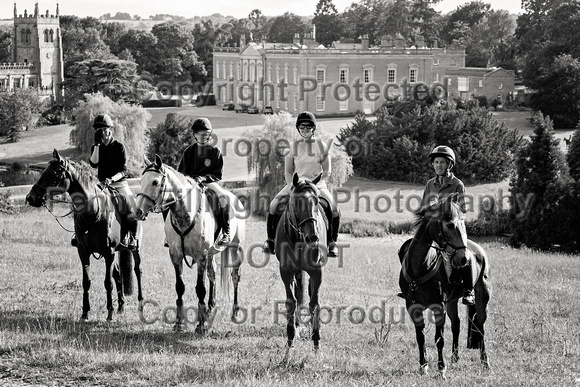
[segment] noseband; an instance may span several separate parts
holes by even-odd
[[[159,213],[163,211],[164,207],[167,207],[168,205],[164,206],[161,202],[163,199],[163,192],[165,188],[165,182],[167,175],[162,171],[164,170],[159,170],[155,168],[146,168],[141,175],[143,175],[147,172],[155,172],[161,174],[162,178],[159,186],[160,192],[155,199],[148,195],[142,192],[137,193],[136,197],[142,196],[142,197],[151,202],[152,202],[153,206],[148,212]]]

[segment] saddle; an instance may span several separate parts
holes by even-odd
[[[219,236],[221,232],[223,227],[223,223],[221,220],[225,215],[225,209],[220,206],[219,202],[219,198],[213,190],[209,189],[205,189],[204,193],[207,198],[210,205],[211,210],[216,220],[216,230],[214,234],[214,243]]]

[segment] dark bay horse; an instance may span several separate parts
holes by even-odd
[[[462,295],[462,286],[450,284],[446,269],[463,267],[470,262],[474,273],[475,305],[467,306],[468,322],[468,348],[479,349],[482,365],[489,369],[489,362],[484,343],[484,326],[487,316],[487,305],[491,296],[491,290],[489,261],[486,253],[481,246],[467,239],[463,214],[457,202],[457,194],[453,194],[446,199],[421,209],[417,214],[417,228],[413,238],[405,242],[399,251],[399,257],[402,264],[399,283],[406,300],[407,310],[415,326],[417,342],[419,347],[420,367],[421,373],[427,373],[428,363],[426,359],[423,311],[428,308],[433,312],[436,328],[435,338],[438,354],[438,367],[441,378],[445,379],[446,364],[443,354],[444,340],[443,335],[446,313],[450,316],[453,340],[452,347],[452,363],[458,360],[458,341],[460,330],[460,322],[458,312],[458,300]],[[443,261],[450,260],[450,265]]]
[[[98,254],[104,257],[106,268],[104,285],[107,293],[107,320],[112,320],[113,310],[112,294],[114,281],[117,289],[118,299],[118,313],[124,312],[124,295],[132,295],[131,256],[135,261],[134,271],[137,279],[139,307],[141,308],[143,299],[141,283],[140,255],[138,248],[132,251],[124,249],[120,250],[119,243],[122,239],[121,226],[123,215],[118,212],[114,203],[117,199],[111,190],[101,188],[98,184],[98,180],[81,165],[60,156],[56,148],[53,153],[54,158],[43,172],[26,197],[26,202],[35,207],[41,207],[53,194],[68,192],[73,210],[74,225],[78,243],[77,249],[83,269],[83,303],[81,320],[87,320],[90,309],[89,292],[91,284],[90,273],[90,260],[91,254]],[[142,230],[138,228],[138,235]]]
[[[309,276],[308,292],[310,297],[309,308],[312,327],[312,337],[315,351],[319,349],[320,335],[320,322],[319,315],[320,311],[318,295],[322,279],[322,266],[326,263],[327,255],[327,227],[323,209],[320,205],[319,191],[315,185],[321,180],[321,174],[314,181],[300,180],[295,173],[293,179],[293,184],[286,208],[281,217],[276,230],[275,245],[275,252],[279,261],[280,273],[286,290],[287,343],[285,359],[287,359],[296,334],[296,328],[300,322],[296,312],[297,306],[297,299],[301,306],[303,296],[302,285],[302,271],[306,272]]]
[[[209,198],[204,193],[205,187],[167,165],[156,154],[156,161],[147,165],[143,172],[141,180],[141,189],[137,196],[137,218],[144,221],[148,213],[153,212],[159,213],[168,208],[169,212],[165,220],[164,232],[169,246],[170,258],[175,270],[176,280],[175,288],[177,293],[176,307],[176,319],[174,330],[181,331],[185,326],[183,310],[183,297],[185,286],[182,275],[184,262],[190,267],[197,263],[197,277],[196,292],[198,299],[198,320],[197,333],[203,333],[207,330],[205,324],[215,304],[215,268],[214,255],[221,251],[221,282],[223,294],[229,298],[229,275],[234,283],[234,295],[232,315],[233,320],[239,311],[238,300],[238,286],[240,279],[241,247],[245,234],[245,224],[242,205],[230,191],[229,200],[234,216],[230,222],[231,243],[227,248],[217,247],[215,241],[220,231]],[[206,269],[209,280],[209,292],[207,308],[205,302],[206,292],[205,279]],[[194,258],[188,263],[188,256]]]

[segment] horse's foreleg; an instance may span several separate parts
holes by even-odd
[[[319,295],[319,291],[321,284],[322,276],[322,272],[320,269],[316,269],[310,272],[309,285],[309,292],[310,300],[309,307],[312,320],[312,339],[314,343],[314,349],[316,352],[319,348],[320,334],[320,318]]]
[[[123,281],[120,270],[119,266],[120,262],[119,257],[120,259],[120,253],[114,254],[114,258],[112,266],[112,277],[115,283],[115,287],[117,291],[118,309],[117,308],[118,313],[124,313],[124,305],[125,301],[124,298],[123,285]]]
[[[241,276],[241,272],[239,264],[238,266],[234,267],[231,274],[234,287],[233,294],[232,320],[235,321],[239,312],[238,295],[238,286],[240,282]]]
[[[420,373],[427,376],[429,367],[426,359],[425,338],[424,330],[425,326],[424,322],[415,323],[416,339],[418,346],[419,353]]]
[[[295,316],[297,301],[294,293],[295,283],[295,278],[293,273],[281,268],[281,276],[284,283],[286,294],[286,300],[285,304],[286,308],[287,328],[287,347],[290,348],[292,347],[296,332],[296,322],[295,324],[296,316]]]
[[[82,270],[82,275],[83,297],[83,302],[81,320],[88,320],[88,314],[90,310],[89,292],[91,287],[90,270],[90,256],[84,256],[86,257],[81,256]]]
[[[176,319],[174,327],[174,331],[178,332],[183,330],[184,325],[183,320],[183,295],[185,291],[185,285],[183,281],[182,271],[183,267],[182,260],[177,264],[173,264],[175,272],[176,279],[175,288],[177,296],[176,303]]]
[[[113,277],[114,255],[110,254],[105,257],[105,263],[106,267],[105,272],[104,286],[106,290],[107,314],[107,321],[111,321],[113,313],[114,308],[113,307],[112,295],[113,289]]]
[[[196,294],[198,298],[198,325],[196,328],[196,333],[201,334],[205,334],[205,324],[208,314],[205,302],[206,291],[205,282],[206,261],[207,257],[204,257],[203,259],[197,262],[198,266],[196,289]]]
[[[134,260],[134,272],[136,277],[138,290],[138,297],[139,305],[138,310],[141,312],[143,309],[143,301],[144,297],[143,297],[141,280],[142,272],[141,267],[140,269],[141,260],[139,252],[135,249],[132,253]]]
[[[447,312],[451,323],[452,337],[452,352],[451,363],[456,363],[459,359],[458,349],[460,329],[460,320],[458,312],[458,305],[457,301],[447,303]]]
[[[443,303],[433,310],[436,326],[435,340],[438,354],[438,365],[439,375],[444,381],[446,378],[445,374],[446,370],[446,366],[444,357],[443,353],[444,345],[444,330],[446,314],[445,313],[445,307]]]
[[[207,258],[207,273],[209,281],[209,285],[208,308],[208,313],[211,313],[215,305],[215,296],[216,288],[215,284],[216,280],[216,267],[214,257],[210,255]]]

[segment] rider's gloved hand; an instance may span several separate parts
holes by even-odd
[[[198,185],[204,183],[206,180],[207,179],[203,176],[198,176],[194,178],[194,179]]]
[[[103,133],[102,129],[96,129],[94,135],[94,143],[95,145],[99,145],[103,143],[102,142]]]
[[[105,186],[109,186],[110,185],[114,182],[114,180],[110,178],[105,178],[102,182]]]

